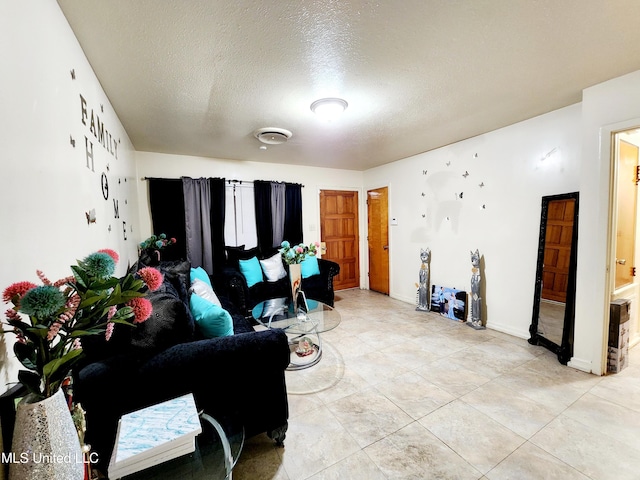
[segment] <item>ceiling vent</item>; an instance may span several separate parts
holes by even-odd
[[[268,127],[266,128],[262,128],[254,131],[253,134],[260,142],[271,145],[276,145],[286,143],[288,139],[292,137],[292,132],[281,128]]]

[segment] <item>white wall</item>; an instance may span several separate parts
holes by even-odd
[[[609,267],[611,260],[609,255],[610,173],[611,132],[640,126],[640,71],[638,71],[583,90],[582,140],[581,183],[581,214],[579,230],[579,244],[577,264],[576,320],[575,329],[574,357],[570,365],[598,374],[604,373],[603,350],[607,335],[610,288]]]
[[[355,190],[361,192],[363,173],[357,171],[307,167],[278,164],[184,156],[143,152],[136,152],[139,177],[138,181],[141,227],[146,234],[151,234],[151,223],[148,198],[148,182],[140,179],[144,177],[177,178],[182,176],[199,177],[217,177],[247,181],[262,180],[282,181],[302,184],[303,222],[303,235],[305,244],[320,240],[319,192],[324,189]],[[360,225],[366,224],[366,209],[361,199],[360,213],[361,217]],[[286,148],[285,144],[272,148]]]
[[[397,218],[398,226],[390,226],[390,296],[414,303],[420,263],[419,254],[421,248],[431,248],[431,283],[462,289],[469,291],[471,274],[470,250],[478,249],[484,258],[485,303],[487,327],[527,339],[532,312],[542,196],[578,191],[581,142],[580,128],[581,106],[575,105],[536,118],[442,148],[405,159],[367,171],[364,175],[365,190],[387,185],[389,189],[389,216]]]
[[[0,82],[0,147],[2,154],[0,161],[0,228],[2,235],[0,254],[0,287],[2,291],[13,282],[27,280],[39,283],[35,269],[41,269],[53,280],[70,275],[69,265],[99,248],[112,248],[121,254],[120,272],[136,257],[138,214],[137,195],[135,189],[135,166],[131,144],[56,2],[26,0],[0,3],[0,56],[3,66]],[[5,391],[17,378],[17,364],[12,351],[13,335],[0,336],[0,392]],[[118,144],[105,149],[82,122],[81,93],[87,102],[87,122],[92,107]],[[85,134],[94,144],[93,171],[86,166]],[[104,171],[110,186],[108,201],[103,198],[100,177]],[[84,213],[95,208],[97,221],[89,226]],[[119,219],[115,219],[114,198],[119,200]],[[125,221],[129,239],[124,241],[123,223]],[[71,145],[70,136],[76,140],[75,148]],[[70,71],[75,69],[76,79],[72,79]]]

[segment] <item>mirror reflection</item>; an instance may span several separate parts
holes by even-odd
[[[530,343],[544,346],[557,353],[560,361],[565,364],[572,354],[575,286],[575,264],[577,241],[577,215],[578,193],[572,193],[547,197],[543,197],[540,231],[533,318],[530,330],[531,336]]]

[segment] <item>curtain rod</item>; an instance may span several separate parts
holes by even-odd
[[[234,179],[227,179],[226,182],[230,184],[238,184],[242,185],[243,183],[250,184],[254,184],[254,181],[246,181]],[[287,184],[287,183],[295,185],[300,185],[304,189],[304,185],[291,182],[270,181],[266,181],[266,182],[277,183],[282,183]],[[261,180],[264,181],[266,180]]]
[[[238,184],[243,185],[241,184],[253,185],[255,181],[247,181],[235,179],[224,179],[229,185],[234,184]],[[183,177],[177,178],[172,178],[150,177],[145,177],[141,177],[141,181],[152,180],[179,180]],[[285,183],[297,184],[292,182],[287,182],[269,181],[275,183]],[[304,189],[305,185],[297,183]]]

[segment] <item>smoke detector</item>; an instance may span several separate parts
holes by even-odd
[[[269,127],[261,128],[254,131],[253,134],[260,142],[271,145],[276,145],[286,143],[288,139],[292,137],[292,132],[281,128]]]

